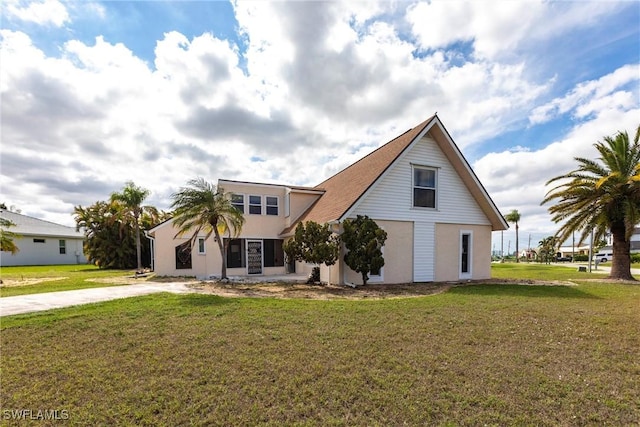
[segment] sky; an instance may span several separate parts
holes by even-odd
[[[0,201],[27,215],[74,227],[73,208],[105,200],[129,180],[151,191],[146,203],[169,211],[172,194],[193,178],[224,179],[313,186],[436,113],[502,213],[520,211],[520,249],[556,232],[546,206],[539,205],[549,188],[545,181],[575,169],[575,157],[598,158],[593,144],[624,130],[632,137],[640,122],[640,1],[393,1],[389,2],[239,1],[89,1],[77,2],[4,0],[0,5]],[[516,247],[514,226],[493,236],[493,249]]]

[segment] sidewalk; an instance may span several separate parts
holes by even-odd
[[[574,263],[566,262],[555,262],[550,265],[569,267],[573,267],[577,269],[579,267],[585,267],[588,269],[589,265],[588,260],[584,262],[572,262]],[[603,264],[598,264],[597,269],[594,262],[591,265],[593,273],[610,273],[611,269],[611,263]],[[640,269],[635,269],[631,268],[631,274],[638,279],[640,279]]]
[[[139,284],[85,289],[25,295],[0,298],[0,316],[6,316],[27,313],[91,303],[163,292],[168,292],[180,294],[199,292],[195,289],[187,287],[185,282],[153,283]]]

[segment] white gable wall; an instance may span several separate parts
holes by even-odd
[[[401,220],[414,222],[413,251],[413,281],[418,282],[435,280],[435,223],[443,223],[480,225],[490,226],[490,222],[435,141],[427,135],[403,153],[356,205],[349,216],[366,215],[377,220]],[[413,208],[412,165],[437,168],[437,209]]]

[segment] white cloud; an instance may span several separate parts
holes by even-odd
[[[596,80],[587,81],[579,84],[565,96],[556,98],[545,104],[535,108],[529,116],[530,124],[541,124],[574,110],[575,117],[582,118],[603,108],[620,108],[627,109],[636,105],[640,95],[640,64],[627,64]]]
[[[535,109],[557,81],[531,77],[536,61],[518,52],[532,32],[541,39],[538,27],[543,18],[551,21],[555,35],[568,28],[549,11],[559,7],[565,19],[572,5],[512,2],[491,8],[492,3],[417,3],[237,2],[233,4],[246,51],[214,32],[191,36],[169,30],[156,42],[155,57],[147,62],[136,55],[133,47],[96,34],[87,40],[70,40],[58,46],[59,54],[40,46],[36,37],[19,31],[1,30],[0,93],[2,97],[2,191],[6,203],[16,205],[26,213],[69,224],[73,206],[102,200],[129,179],[153,191],[149,203],[167,209],[170,194],[194,176],[313,185],[437,112],[460,147],[465,148],[526,124],[528,118],[565,108],[581,120],[581,125],[545,149],[516,148],[482,157],[475,168],[500,208],[518,207],[531,227],[549,228],[544,208],[536,206],[543,194],[546,177],[572,168],[571,158],[599,138],[627,125],[637,106],[637,90],[630,89],[637,67],[618,70],[610,77],[588,82],[549,102],[547,109]],[[444,46],[461,40],[473,42],[474,56],[445,50]],[[83,3],[91,15],[106,16],[104,5]],[[75,18],[82,8],[73,2],[67,5]],[[608,8],[593,6],[600,17]],[[571,25],[586,25],[572,16]],[[250,162],[252,156],[265,161]]]
[[[45,0],[36,2],[27,2],[27,6],[22,6],[22,4],[17,2],[9,2],[6,9],[9,14],[22,20],[36,23],[40,25],[52,25],[56,27],[61,27],[66,23],[70,22],[69,14],[64,4],[57,0]]]
[[[505,213],[512,209],[518,209],[522,216],[521,230],[539,235],[553,235],[559,226],[552,223],[547,210],[550,205],[540,206],[540,203],[551,188],[545,184],[550,179],[576,169],[575,157],[597,158],[598,154],[593,145],[605,136],[613,136],[619,131],[627,131],[632,135],[639,124],[640,107],[636,101],[635,107],[630,109],[612,109],[607,105],[595,113],[592,119],[576,125],[560,139],[540,149],[527,151],[511,150],[487,154],[474,163],[473,168],[499,208]]]

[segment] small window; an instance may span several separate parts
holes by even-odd
[[[34,238],[33,241],[35,243],[44,243],[46,242],[45,239],[38,238]]]
[[[278,197],[266,196],[266,214],[269,215],[278,215]]]
[[[436,169],[431,169],[418,167],[414,167],[413,172],[413,206],[417,207],[436,208]]]
[[[256,214],[258,215],[262,214],[262,196],[249,195],[249,213],[252,214]]]
[[[61,239],[60,241],[59,239],[59,253],[64,255],[65,253],[66,255],[66,241]]]
[[[231,204],[237,209],[241,212],[244,213],[244,195],[240,194],[232,194],[231,197]]]
[[[198,253],[201,254],[205,254],[206,252],[205,239],[203,238],[198,238]]]
[[[192,256],[191,243],[192,242],[188,241],[184,243],[175,247],[175,253],[176,269],[192,269]]]

